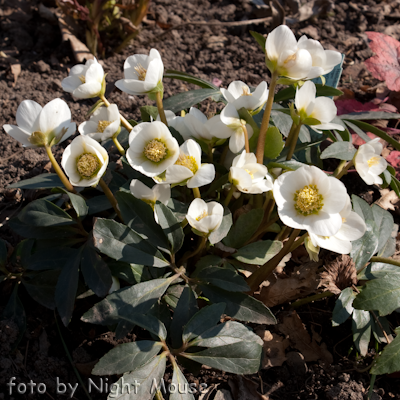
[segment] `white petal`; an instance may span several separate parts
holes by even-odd
[[[171,197],[171,189],[169,184],[156,184],[152,189],[157,200],[166,205]]]
[[[155,196],[153,190],[140,181],[136,179],[133,179],[130,184],[130,190],[133,196],[139,199],[153,200]]]
[[[312,59],[310,53],[306,50],[299,49],[295,54],[290,55],[288,54],[283,63],[282,70],[282,75],[284,75],[294,79],[300,79],[306,77],[312,67]],[[287,63],[284,63],[291,57]]]
[[[336,234],[339,230],[342,224],[342,219],[339,213],[335,214],[329,214],[325,212],[321,211],[316,215],[313,214],[306,217],[307,221],[306,222],[308,226],[307,230],[315,234],[322,236],[332,236]]]
[[[163,74],[163,64],[161,60],[157,58],[155,58],[150,62],[146,73],[145,82],[149,83],[155,87],[162,78]]]
[[[89,66],[81,64],[76,64],[78,65],[73,66],[70,71],[69,74],[70,76],[77,77],[81,75],[85,75],[86,72]]]
[[[72,92],[73,96],[77,98],[83,99],[95,97],[100,93],[101,89],[101,83],[96,81],[92,81],[81,85]]]
[[[230,103],[228,103],[222,111],[220,115],[220,118],[222,122],[226,125],[238,125],[240,124],[240,120],[239,115],[234,105]]]
[[[71,93],[76,89],[82,84],[82,82],[79,77],[80,76],[69,76],[65,78],[64,78],[61,84],[64,91]]]
[[[327,97],[318,97],[315,101],[313,110],[310,117],[318,120],[322,123],[328,123],[332,121],[336,117],[337,113],[337,109],[335,104],[333,100]]]
[[[249,173],[243,169],[235,167],[231,167],[230,170],[229,179],[240,191],[245,192],[245,193],[249,191],[252,185],[252,181],[251,177]]]
[[[208,210],[207,203],[203,200],[199,198],[195,198],[191,203],[188,209],[188,210],[187,214],[193,218],[195,219],[205,213],[208,213]]]
[[[366,231],[366,225],[363,219],[355,212],[351,211],[349,215],[344,220],[340,229],[335,236],[339,239],[353,241],[358,239],[362,237]]]
[[[329,192],[320,192],[323,196],[323,201],[324,205],[322,210],[329,213],[339,213],[342,211],[346,204],[348,197],[346,188],[343,183],[339,180],[333,177],[328,177],[328,182],[330,183]]]
[[[36,102],[31,100],[23,100],[20,104],[17,109],[16,118],[17,125],[24,131],[32,133],[39,129],[38,119],[39,121],[39,115],[43,108]]]
[[[288,27],[284,25],[280,25],[268,34],[265,45],[266,53],[267,57],[271,60],[276,60],[279,56],[282,51],[286,49],[295,49],[297,45],[296,39],[292,31]]]
[[[326,237],[315,235],[313,235],[313,238],[316,243],[319,247],[335,252],[341,254],[348,254],[350,253],[352,249],[352,245],[350,241],[346,240],[339,239],[337,236]]]
[[[238,129],[234,133],[230,138],[229,143],[229,148],[233,153],[237,153],[241,151],[244,148],[245,144],[245,137],[243,131]]]
[[[172,165],[167,168],[166,173],[166,182],[170,183],[171,184],[180,183],[192,177],[193,177],[193,173],[190,169],[180,165]]]
[[[25,131],[18,127],[14,125],[10,125],[6,124],[7,125],[3,125],[3,127],[7,134],[8,134],[15,139],[20,142],[23,146],[28,147],[37,147],[37,146],[30,143],[29,138],[31,135],[31,133]]]
[[[141,54],[138,54],[130,56],[125,60],[124,67],[124,75],[125,79],[131,79],[138,80],[138,75],[135,69],[135,67],[141,66],[146,69],[148,65],[149,61],[149,57],[147,55]]]
[[[210,183],[214,180],[215,176],[215,168],[213,164],[203,164],[196,173],[187,183],[187,187],[190,188],[201,187],[206,185]]]
[[[79,125],[78,130],[82,135],[86,135],[97,132],[97,123],[91,120],[83,122]]]
[[[209,119],[205,125],[209,132],[212,137],[215,137],[221,139],[226,139],[230,137],[231,137],[234,132],[233,130],[226,125],[221,121],[220,115],[215,115],[210,120]]]
[[[98,62],[94,62],[88,69],[86,72],[85,76],[85,80],[87,83],[92,82],[97,82],[102,83],[104,76],[104,71],[102,67]]]
[[[67,104],[62,99],[56,98],[45,105],[39,116],[39,128],[42,133],[48,133],[53,131],[57,134],[60,133],[61,129],[69,127],[71,120],[71,113],[69,108]]]
[[[227,101],[229,103],[233,103],[235,100],[234,96],[229,92],[229,90],[222,88],[220,88],[220,90],[222,94]]]
[[[296,90],[295,101],[295,106],[298,111],[303,110],[309,115],[308,112],[312,112],[314,107],[315,100],[316,94],[316,88],[314,83],[310,81],[306,81],[301,88]],[[312,106],[310,111],[310,105]]]

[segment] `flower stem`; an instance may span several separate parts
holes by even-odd
[[[156,103],[158,110],[159,115],[162,122],[168,127],[168,123],[165,114],[162,100],[161,93],[162,92],[157,92],[156,95]]]
[[[245,147],[246,153],[250,153],[249,141],[248,132],[246,126],[246,124],[242,124],[242,127],[245,139]]]
[[[307,304],[314,301],[333,296],[335,294],[329,291],[324,291],[324,292],[313,295],[296,301],[293,303],[291,305],[292,308],[297,308],[305,304]]]
[[[290,252],[292,252],[301,245],[303,244],[308,235],[308,232],[304,233],[299,239],[295,241],[290,250]]]
[[[232,184],[230,189],[228,193],[226,199],[225,197],[224,205],[227,206],[228,206],[236,189],[235,185]]]
[[[55,171],[63,184],[68,191],[76,194],[77,192],[76,191],[66,176],[57,162],[53,154],[50,146],[46,144],[45,148],[48,156],[50,160]]]
[[[400,261],[397,261],[393,259],[389,258],[382,257],[376,256],[372,256],[370,260],[372,262],[380,262],[392,265],[399,267],[400,267]]]
[[[301,123],[298,125],[296,125],[292,133],[292,129],[289,136],[287,140],[289,140],[289,151],[286,157],[287,162],[288,161],[291,160],[292,157],[294,153],[297,142],[302,124]]]
[[[263,164],[266,135],[269,125],[269,121],[273,104],[275,90],[278,78],[278,74],[276,71],[272,73],[268,96],[261,125],[258,140],[256,153],[257,163]]]
[[[120,117],[121,123],[128,131],[129,133],[133,128],[133,127],[120,113]],[[109,101],[106,99],[104,95],[101,95],[100,98],[104,103],[106,107],[109,107],[110,105]]]
[[[201,196],[199,188],[195,187],[196,188],[192,188],[193,194],[195,198],[201,198]]]
[[[340,163],[338,168],[337,169],[334,173],[333,176],[339,179],[348,172],[348,171],[353,165],[353,160],[350,160],[345,167],[344,164]]]
[[[179,261],[178,265],[182,265],[181,266],[188,260],[198,254],[202,251],[206,243],[208,238],[206,237],[199,237],[200,241],[199,239],[198,245],[194,251],[192,252],[187,252],[187,253],[183,255],[182,259]]]
[[[117,138],[113,136],[112,139],[114,143],[114,144],[122,156],[126,155],[125,154],[125,150],[119,142]]]
[[[284,245],[280,252],[268,261],[256,271],[247,279],[247,283],[251,289],[250,292],[253,293],[258,289],[260,284],[267,279],[283,258],[285,256],[289,253],[296,238],[301,231],[300,229],[294,229],[288,240]]]
[[[113,194],[103,179],[102,177],[99,182],[100,186],[110,202],[119,218],[123,223],[124,221],[120,212],[117,201],[114,196]]]

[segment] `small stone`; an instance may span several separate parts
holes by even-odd
[[[38,72],[43,73],[47,73],[51,71],[51,67],[46,63],[42,60],[39,61],[33,65],[35,70]]]

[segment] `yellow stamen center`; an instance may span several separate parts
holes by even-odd
[[[380,158],[379,156],[375,156],[371,158],[367,161],[369,167],[375,166],[375,165],[379,164]]]
[[[98,158],[95,154],[89,153],[85,153],[81,155],[80,155],[77,161],[77,168],[78,172],[84,180],[85,179],[89,179],[93,177],[99,170],[101,166],[101,164]]]
[[[252,96],[252,93],[250,93],[249,88],[245,86],[243,86],[242,89],[242,95],[245,96]]]
[[[302,189],[296,191],[294,196],[295,206],[294,206],[297,212],[305,216],[312,214],[317,214],[322,209],[323,205],[323,196],[318,193],[318,189],[316,185],[307,185]]]
[[[147,71],[143,66],[139,64],[140,65],[135,66],[134,68],[139,80],[141,81],[145,81],[145,79]]]
[[[244,170],[250,175],[252,179],[254,179],[254,175],[253,174],[250,170],[246,169]]]
[[[178,159],[175,164],[183,166],[187,168],[194,174],[198,171],[198,166],[194,157],[180,154],[180,155]]]
[[[347,221],[346,218],[343,217],[342,219],[342,223],[345,223]]]
[[[285,59],[284,64],[286,64],[292,61],[295,61],[296,59],[296,53],[293,54]]]
[[[86,83],[85,76],[84,75],[80,75],[79,78],[82,84],[85,84]]]
[[[97,131],[98,132],[103,133],[104,131],[107,127],[108,126],[113,122],[111,121],[101,120],[98,122]]]
[[[206,212],[205,210],[195,219],[198,221],[199,221],[207,216],[208,216],[207,210]]]
[[[153,200],[145,199],[142,198],[141,200],[152,207],[153,211],[154,211],[155,206],[155,202],[157,201]]]
[[[145,146],[144,151],[144,156],[151,161],[157,163],[165,159],[167,155],[168,151],[167,147],[164,143],[157,139],[153,139]]]

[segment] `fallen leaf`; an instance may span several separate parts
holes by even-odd
[[[380,190],[381,198],[376,201],[375,204],[386,210],[390,210],[394,211],[399,205],[400,200],[394,190],[385,189],[381,189],[383,190]]]
[[[400,168],[400,151],[391,151],[389,155],[386,158],[387,161],[395,168]]]
[[[234,400],[268,400],[268,397],[260,394],[257,390],[259,384],[241,375],[238,375],[233,378],[231,378],[227,381],[231,390]]]
[[[12,86],[15,87],[16,84],[19,76],[21,72],[21,64],[12,64],[10,68],[11,68],[11,72],[14,78],[14,81]]]
[[[214,398],[214,400],[233,400],[231,393],[227,390],[225,389],[220,389],[222,390],[218,390]]]
[[[282,366],[287,359],[285,352],[286,349],[289,345],[289,340],[275,333],[271,333],[269,330],[259,329],[255,333],[260,336],[264,343],[263,346],[263,355],[262,368],[265,369],[278,366]]]
[[[319,346],[315,337],[311,338],[296,311],[291,311],[284,316],[282,323],[278,325],[278,329],[289,338],[291,345],[302,353],[306,362],[322,360],[329,364],[333,363],[333,356],[327,349],[325,344],[323,343]]]
[[[332,261],[326,263],[324,267],[326,271],[320,274],[321,281],[318,287],[324,289],[324,291],[329,291],[335,294],[340,294],[342,290],[357,283],[357,272],[354,261],[347,255],[341,255]]]
[[[280,274],[276,277],[262,284],[260,292],[256,297],[256,298],[264,303],[267,307],[271,307],[285,303],[289,301],[304,297],[317,289],[319,281],[317,277],[317,269],[320,264],[313,262],[308,262],[294,269],[294,270],[289,277],[285,274]]]
[[[375,54],[374,56],[366,60],[365,64],[367,68],[375,78],[386,82],[388,89],[395,91],[400,91],[400,66],[399,62],[400,52],[400,42],[390,36],[381,33],[368,31],[369,32],[365,32],[368,38],[371,42],[369,44],[371,49]]]

